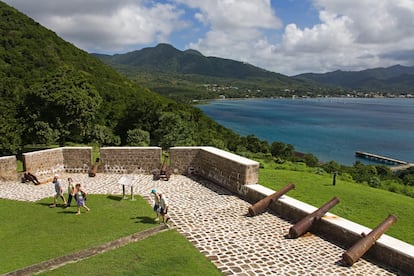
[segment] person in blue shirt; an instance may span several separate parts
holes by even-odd
[[[54,184],[55,192],[54,199],[54,203],[51,205],[49,206],[52,208],[56,207],[57,199],[60,198],[64,201],[64,204],[66,207],[67,203],[65,198],[63,195],[63,190],[62,186],[61,181],[58,174],[56,174],[53,179],[52,183]]]

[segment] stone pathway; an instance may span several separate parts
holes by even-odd
[[[165,193],[169,200],[172,225],[190,241],[226,275],[397,275],[396,271],[382,267],[366,260],[361,259],[351,267],[340,266],[339,262],[345,249],[314,235],[308,234],[297,239],[284,239],[292,224],[267,211],[255,217],[247,217],[249,203],[243,200],[224,189],[208,181],[191,179],[180,175],[173,175],[169,181],[153,181],[151,175],[134,175],[134,192],[148,199],[150,191],[154,188]],[[47,184],[38,186],[13,182],[1,182],[0,187],[0,198],[5,198],[28,201],[36,201],[42,198],[53,196],[53,184]],[[94,178],[90,178],[86,175],[79,174],[63,175],[62,178],[70,176],[74,179],[75,183],[80,182],[90,194],[122,194],[122,187],[117,183],[122,175],[106,174],[99,174]]]

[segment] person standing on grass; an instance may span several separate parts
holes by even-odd
[[[75,189],[72,178],[69,177],[68,180],[68,198],[66,208],[69,208],[71,206],[72,198],[73,198]]]
[[[165,195],[160,193],[159,195],[160,199],[160,208],[161,206],[160,212],[162,217],[162,221],[163,223],[167,223],[170,218],[167,213],[168,211],[168,203],[167,199]]]
[[[151,196],[153,203],[153,209],[156,213],[156,216],[155,221],[157,221],[159,220],[160,212],[159,210],[160,206],[160,197],[157,192],[156,189],[152,189],[151,192]]]
[[[58,174],[56,174],[53,179],[52,183],[54,184],[55,192],[54,199],[54,203],[51,205],[49,206],[52,208],[56,207],[57,199],[59,197],[64,201],[64,205],[68,205],[67,204],[65,197],[63,195],[63,190],[61,182]]]
[[[75,187],[75,195],[77,203],[77,211],[76,215],[81,215],[80,208],[81,207],[85,208],[88,213],[90,210],[91,209],[87,207],[85,203],[87,193],[81,188],[81,184],[77,183]]]

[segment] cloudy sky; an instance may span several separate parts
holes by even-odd
[[[397,64],[414,66],[414,0],[162,0],[158,1],[144,0],[3,0],[85,51],[110,54],[127,52],[157,45],[159,43],[170,43],[179,50],[196,49],[206,56],[214,56],[247,62],[265,69],[290,76],[311,71],[317,73],[338,70],[354,71],[378,67],[386,67]]]

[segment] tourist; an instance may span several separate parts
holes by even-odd
[[[160,212],[160,197],[157,192],[156,189],[152,189],[151,192],[151,196],[153,203],[153,209],[156,213],[156,216],[155,221],[157,221],[159,220]]]
[[[71,206],[72,198],[73,198],[75,194],[74,195],[75,191],[75,187],[74,187],[72,178],[69,177],[68,180],[68,198],[66,208],[69,208]]]
[[[170,218],[169,217],[167,213],[168,211],[168,202],[166,196],[164,194],[160,193],[159,195],[160,199],[160,208],[161,206],[160,212],[162,217],[162,221],[163,223],[167,223]]]
[[[77,183],[75,187],[75,196],[77,203],[77,211],[76,215],[81,215],[80,208],[81,207],[85,208],[88,213],[90,210],[91,209],[87,207],[85,203],[87,193],[81,188],[81,184]]]
[[[54,199],[54,203],[51,205],[49,206],[52,208],[56,207],[57,199],[59,197],[64,201],[64,205],[68,205],[67,204],[65,197],[63,195],[63,190],[61,182],[58,174],[56,174],[53,179],[52,183],[54,184],[55,192]]]

